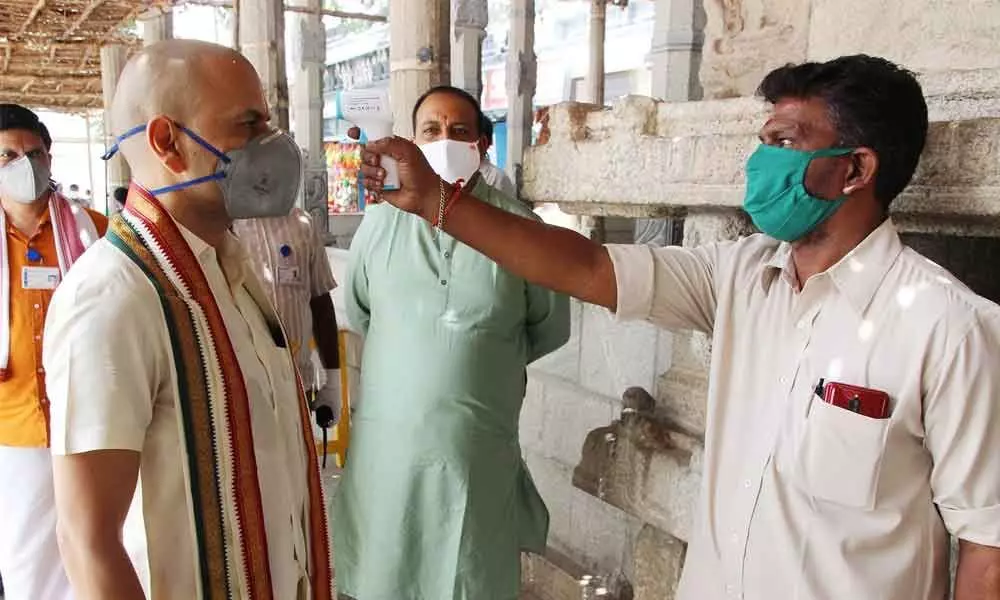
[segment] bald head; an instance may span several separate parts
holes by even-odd
[[[201,100],[214,87],[225,84],[234,71],[252,71],[253,69],[243,56],[229,48],[209,43],[191,40],[168,40],[147,47],[130,59],[120,76],[113,101],[111,118],[114,134],[120,135],[133,126],[145,123],[157,115],[164,115],[182,122],[190,121]]]
[[[156,189],[198,179],[217,171],[219,159],[215,152],[226,153],[245,146],[249,140],[269,131],[269,115],[260,80],[252,65],[240,54],[227,47],[193,40],[168,40],[147,47],[131,58],[120,76],[111,111],[112,132],[118,137],[139,125],[145,128],[143,132],[122,142],[120,148],[131,168],[134,179],[149,189]],[[164,198],[165,203],[199,200],[200,206],[222,212],[220,187],[213,183],[189,188]],[[204,140],[212,149],[204,147],[199,140]]]

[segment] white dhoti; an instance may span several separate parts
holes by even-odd
[[[50,451],[46,448],[21,448],[0,446],[0,571],[6,600],[70,600],[72,596],[68,580],[63,567],[56,537],[56,513]]]

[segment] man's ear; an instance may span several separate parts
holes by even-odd
[[[859,147],[850,155],[851,165],[844,186],[844,194],[850,194],[862,188],[874,185],[878,171],[879,165],[879,161],[877,153],[872,149],[865,147]]]
[[[478,142],[478,146],[481,156],[485,157],[490,146],[490,142],[485,136],[481,136]]]
[[[169,118],[159,115],[150,120],[146,129],[146,141],[152,151],[165,167],[175,173],[183,173],[187,168],[186,163],[179,150],[180,130]]]

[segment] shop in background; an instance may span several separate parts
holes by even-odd
[[[328,207],[330,215],[358,214],[363,213],[366,205],[370,202],[371,194],[365,189],[361,180],[360,168],[361,164],[361,144],[354,142],[339,141],[324,143],[325,156],[328,173]]]

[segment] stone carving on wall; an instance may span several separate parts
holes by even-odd
[[[327,199],[328,193],[328,175],[325,168],[308,168],[304,174],[302,206],[304,211],[312,217],[314,226],[320,235],[321,239],[329,232]]]
[[[775,67],[791,62],[799,62],[805,59],[809,36],[809,3],[802,0],[709,0],[704,3],[707,20],[701,70],[701,79],[706,98],[724,98],[753,95],[763,75]]]

